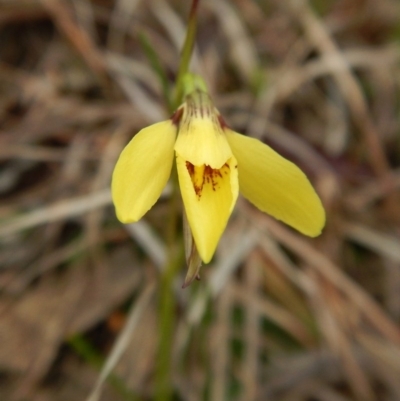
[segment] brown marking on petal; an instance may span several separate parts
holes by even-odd
[[[228,128],[228,126],[226,122],[223,117],[219,114],[217,115],[219,116],[217,116],[220,127],[224,130],[224,129]]]
[[[192,177],[194,173],[194,165],[187,161],[186,162],[186,166],[190,176]]]
[[[220,183],[223,178],[223,175],[229,175],[230,170],[230,166],[226,163],[219,169],[213,169],[210,165],[195,166],[186,160],[186,166],[192,182],[194,190],[199,200],[201,198],[203,189],[205,185],[209,185],[214,192],[220,188]]]
[[[186,96],[185,107],[187,109],[185,114],[184,119],[189,119],[193,117],[205,119],[206,118],[211,118],[217,122],[216,114],[218,113],[214,107],[209,95],[205,92],[198,89]]]
[[[195,166],[191,163],[187,161],[186,162],[186,166],[192,181],[194,190],[195,190],[197,196],[199,197],[201,196],[201,192],[204,184],[205,175],[203,174],[204,175],[199,174],[199,167]]]
[[[183,106],[182,108],[181,106],[179,109],[174,112],[174,113],[170,118],[173,124],[177,126],[178,126],[179,123],[182,117],[184,110]]]

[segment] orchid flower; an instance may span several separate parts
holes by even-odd
[[[178,175],[180,190],[187,219],[200,257],[204,263],[210,262],[240,193],[258,208],[310,237],[319,235],[325,223],[325,213],[321,201],[306,176],[297,166],[280,155],[267,145],[256,139],[234,132],[229,128],[212,102],[202,81],[192,77],[192,83],[186,93],[184,102],[168,120],[157,123],[143,129],[136,135],[123,150],[115,167],[112,179],[112,195],[118,219],[124,223],[137,222],[156,203],[171,174],[171,170],[175,161]]]

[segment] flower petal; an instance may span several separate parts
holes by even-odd
[[[233,155],[219,121],[217,110],[213,107],[207,94],[199,92],[196,99],[199,104],[194,104],[189,97],[184,108],[183,114],[179,129],[179,134],[175,146],[176,152],[187,161],[197,166],[203,165],[208,165],[215,169],[220,168]]]
[[[169,120],[149,126],[143,129],[132,139],[122,152],[115,167],[112,178],[112,195],[118,219],[124,223],[129,223],[137,221],[152,207],[159,197],[169,178],[172,166],[174,153],[173,149],[177,130],[175,125]]]
[[[281,156],[269,147],[258,140],[227,130],[227,138],[233,153],[238,162],[240,192],[251,202],[260,209],[291,226],[306,235],[314,237],[320,234],[325,222],[325,211],[318,196],[304,173],[295,165]]]
[[[179,155],[177,155],[177,168],[181,192],[188,221],[199,253],[202,260],[206,263],[210,261],[214,253],[220,238],[225,228],[236,201],[238,194],[238,185],[237,164],[235,158],[231,157],[220,169],[213,169],[209,166],[194,166]],[[200,184],[199,175],[204,178]]]

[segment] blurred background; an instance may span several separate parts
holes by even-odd
[[[400,169],[400,2],[396,0],[205,0],[200,2],[197,41],[192,70],[203,75],[218,108],[232,129],[260,139],[300,166],[307,174],[324,202],[328,218],[323,234],[316,239],[306,238],[261,212],[240,198],[212,263],[202,268],[201,280],[182,290],[186,267],[182,266],[171,291],[173,311],[168,323],[171,330],[168,394],[156,396],[158,349],[164,335],[160,325],[160,281],[167,254],[165,223],[168,219],[168,188],[156,206],[137,224],[123,227],[116,219],[109,192],[110,176],[121,149],[139,129],[168,117],[162,92],[172,89],[191,2],[171,0],[1,0],[0,11],[0,400],[57,401],[101,400],[248,401],[400,401]]]

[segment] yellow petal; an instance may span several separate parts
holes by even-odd
[[[220,168],[232,155],[232,153],[223,130],[218,119],[218,113],[212,104],[207,94],[200,92],[196,94],[196,102],[192,102],[189,97],[184,107],[183,114],[179,128],[179,134],[175,146],[176,152],[187,161],[197,166],[204,165],[208,165],[215,169]]]
[[[256,139],[247,137],[227,129],[227,137],[233,153],[238,162],[240,192],[251,202],[260,209],[291,226],[306,235],[314,237],[320,234],[325,222],[325,211],[318,196],[304,173],[295,165],[281,156],[269,147]]]
[[[202,260],[206,263],[210,262],[220,238],[225,228],[236,201],[238,194],[238,187],[237,164],[235,158],[231,157],[220,169],[213,169],[209,166],[195,166],[187,161],[179,155],[177,155],[177,167],[180,187],[187,218],[199,253]]]
[[[118,219],[124,223],[129,223],[137,221],[152,207],[159,197],[170,176],[174,153],[173,148],[176,136],[176,126],[169,120],[149,126],[141,130],[129,143],[122,152],[115,167],[112,178],[112,196]]]

